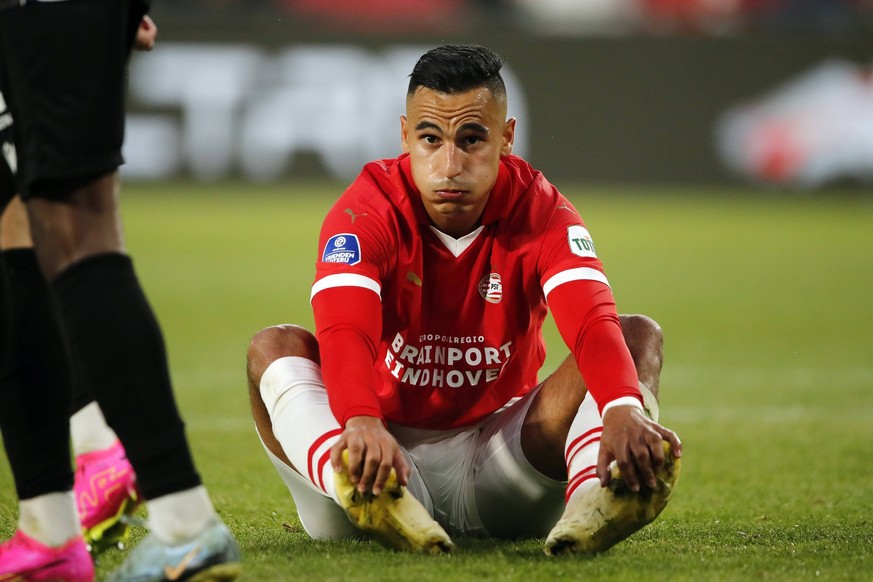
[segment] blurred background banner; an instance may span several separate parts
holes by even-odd
[[[867,185],[873,175],[873,92],[869,66],[873,53],[873,0],[163,0],[152,7],[161,34],[155,51],[133,57],[125,176],[136,179],[191,177],[208,181],[236,177],[260,182],[291,177],[328,177],[348,182],[368,160],[399,153],[399,127],[408,75],[418,56],[430,47],[449,42],[485,44],[505,56],[511,115],[519,119],[517,150],[554,179],[596,183],[726,184],[748,182],[807,188],[843,182]]]
[[[404,110],[409,71],[429,45],[396,44],[375,48],[340,41],[318,44],[308,43],[290,44],[271,51],[255,43],[194,43],[164,42],[151,54],[132,63],[130,93],[147,110],[131,115],[128,128],[128,174],[133,177],[168,178],[183,170],[203,179],[221,179],[239,173],[251,180],[269,181],[296,172],[324,171],[334,178],[351,181],[366,161],[397,156],[400,136],[399,117]],[[523,155],[526,150],[525,127],[528,119],[524,93],[509,65],[504,72],[510,104],[509,114],[519,119],[517,151]],[[318,162],[318,167],[306,166],[306,160]]]
[[[721,155],[730,168],[740,174],[763,183],[800,186],[806,188],[814,188],[848,178],[867,184],[873,180],[873,69],[842,60],[830,60],[780,86],[761,98],[729,110],[720,121],[717,136]]]

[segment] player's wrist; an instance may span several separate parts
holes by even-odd
[[[643,405],[640,399],[632,396],[624,396],[615,399],[605,404],[602,409],[601,416],[605,416],[608,410],[618,406],[630,406],[639,409],[640,411],[644,411]]]
[[[383,428],[387,428],[387,422],[380,416],[369,414],[357,414],[346,419],[343,424],[343,429],[373,428],[371,427],[379,426]]]

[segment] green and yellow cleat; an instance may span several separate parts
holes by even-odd
[[[680,459],[675,458],[668,442],[662,441],[666,458],[664,466],[657,475],[657,486],[653,489],[643,487],[637,492],[631,491],[622,479],[617,468],[613,467],[609,487],[589,487],[587,491],[571,499],[562,516],[548,536],[544,550],[547,555],[574,553],[594,554],[604,552],[654,520],[666,506],[677,483],[681,466]]]
[[[342,459],[344,470],[340,473],[335,474],[335,488],[340,503],[353,525],[386,547],[407,552],[437,555],[451,552],[454,545],[445,531],[430,515],[417,499],[398,481],[393,469],[384,488],[379,495],[359,492],[355,484],[350,481],[348,469],[348,452],[344,450]]]
[[[139,506],[140,501],[136,492],[131,492],[129,496],[123,500],[116,513],[105,520],[90,527],[83,527],[83,536],[87,546],[92,555],[96,556],[111,548],[124,549],[129,538],[131,522],[137,521],[132,516]]]

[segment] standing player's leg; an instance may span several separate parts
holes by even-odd
[[[31,363],[32,373],[27,376],[36,383],[27,390],[34,398],[63,401],[67,398],[47,397],[42,387],[67,395],[72,385],[72,413],[70,419],[70,433],[76,461],[73,489],[79,518],[87,543],[94,554],[127,539],[129,527],[122,517],[133,512],[138,504],[134,472],[116,435],[107,424],[93,396],[84,384],[70,377],[71,368],[66,349],[57,349],[64,344],[54,302],[50,297],[47,285],[39,269],[33,248],[25,207],[19,198],[15,197],[0,217],[0,259],[6,265],[13,304],[12,308],[18,319],[28,323],[13,327],[24,361],[18,361],[18,366],[27,366],[26,361],[38,358]]]
[[[40,3],[4,12],[3,49],[11,54],[11,84],[18,90],[13,113],[23,147],[19,147],[19,169],[39,263],[57,300],[66,337],[81,379],[92,389],[108,421],[123,442],[136,471],[149,509],[152,534],[138,546],[115,576],[115,580],[160,575],[165,567],[185,569],[184,575],[206,569],[229,580],[239,573],[239,552],[234,538],[217,516],[196,472],[172,392],[161,331],[136,277],[130,258],[125,254],[118,205],[118,168],[123,134],[126,61],[146,6],[136,0],[81,0],[76,2]],[[64,100],[64,107],[41,107],[47,96]]]
[[[94,568],[80,533],[72,489],[73,477],[70,469],[68,419],[70,393],[69,364],[57,333],[43,337],[42,329],[57,329],[53,312],[46,308],[48,295],[45,282],[32,261],[19,261],[8,255],[6,249],[30,244],[24,210],[20,200],[14,197],[16,160],[11,113],[7,109],[4,93],[7,88],[2,46],[0,45],[0,237],[0,429],[20,502],[18,528],[12,539],[0,546],[0,577],[55,577],[73,581],[88,581],[94,578]]]
[[[0,318],[0,429],[20,502],[18,526],[14,537],[0,546],[0,579],[42,577],[86,582],[93,579],[94,568],[81,535],[72,488],[73,478],[69,460],[69,430],[68,419],[70,392],[69,364],[58,333],[43,335],[42,330],[58,330],[53,311],[45,308],[49,305],[47,289],[31,255],[21,257],[4,249],[29,243],[23,207],[14,194],[12,128],[7,122],[0,132],[0,214]],[[11,118],[0,90],[0,112],[7,121]],[[0,61],[0,80],[4,68]]]
[[[417,499],[398,483],[394,474],[379,496],[360,493],[347,477],[348,473],[335,474],[329,461],[330,451],[342,431],[331,410],[321,376],[317,341],[309,332],[297,326],[281,325],[265,329],[255,335],[249,347],[248,361],[249,396],[256,428],[269,457],[292,494],[304,529],[315,539],[333,539],[359,536],[362,531],[389,547],[413,552],[438,553],[450,551],[452,545],[446,533]]]

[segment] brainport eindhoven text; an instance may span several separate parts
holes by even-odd
[[[413,345],[405,342],[402,336],[398,332],[385,356],[384,362],[389,372],[402,383],[413,386],[442,388],[447,387],[453,388],[472,387],[484,382],[490,382],[498,378],[503,367],[511,355],[511,340],[498,347],[486,346],[455,347],[440,344],[469,344],[484,343],[484,336],[445,336],[429,334],[419,335],[419,345]]]

